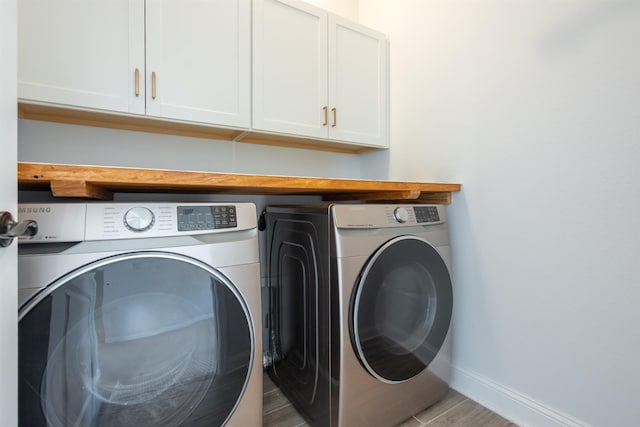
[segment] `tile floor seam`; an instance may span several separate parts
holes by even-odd
[[[272,408],[266,412],[263,412],[263,416],[265,416],[273,413],[277,411],[293,405],[290,403],[284,403],[283,405],[273,408]]]
[[[264,401],[267,396],[276,395],[280,395],[282,392],[278,389],[277,388],[263,393],[263,415],[265,415],[268,413],[271,413],[277,410],[287,406],[292,405],[290,401],[286,400],[279,406],[274,408],[269,409],[268,412],[264,412]]]
[[[424,424],[423,425],[425,426],[430,424],[448,413],[464,403],[470,399],[466,398],[457,404],[448,409],[437,416],[428,421]]]
[[[414,416],[410,417],[412,418],[417,422],[418,422],[420,427],[422,427],[426,425],[425,423],[424,423],[420,420]]]

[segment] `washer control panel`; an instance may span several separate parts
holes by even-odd
[[[168,237],[228,232],[252,229],[257,227],[256,208],[254,203],[146,203],[142,204],[124,203],[83,203],[45,204],[20,204],[19,214],[20,220],[29,219],[37,220],[39,226],[39,232],[35,237],[19,239],[23,243],[54,242],[69,242],[99,240]]]
[[[234,205],[218,205],[214,206],[177,206],[178,231],[211,230],[225,228],[233,228],[238,226],[237,222],[236,209]]]

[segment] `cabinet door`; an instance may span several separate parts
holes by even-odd
[[[359,143],[372,146],[387,147],[387,44],[385,35],[336,16],[330,15],[329,20],[329,96],[330,116],[329,137],[333,139]]]
[[[39,101],[122,112],[144,113],[144,83],[140,81],[138,96],[135,95],[135,72],[137,68],[141,79],[144,65],[144,0],[19,0],[18,8],[18,98],[30,101]]]
[[[250,29],[251,15],[250,0],[147,0],[146,20],[147,66],[146,74],[147,90],[147,115],[159,117],[240,127],[250,127]]]
[[[328,136],[324,109],[327,105],[327,13],[319,9],[299,1],[285,0],[254,0],[253,64],[254,68],[253,83],[253,125],[254,129],[293,134],[312,137],[324,138]]]

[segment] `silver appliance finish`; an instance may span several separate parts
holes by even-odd
[[[19,250],[19,316],[21,320],[60,284],[60,279],[66,282],[88,268],[115,260],[142,260],[151,257],[162,265],[164,259],[184,265],[192,266],[229,288],[228,295],[235,295],[246,316],[243,320],[248,326],[251,339],[251,352],[247,378],[242,392],[224,425],[231,426],[262,425],[262,361],[260,279],[256,208],[252,203],[142,203],[73,203],[55,204],[19,204],[20,220],[33,219],[39,223],[39,233],[31,238],[21,238]],[[213,214],[202,217],[180,218],[188,214],[199,215],[210,210]],[[217,361],[210,361],[217,370],[226,369]],[[218,348],[226,346],[214,333]],[[191,370],[204,369],[202,362]],[[199,420],[199,425],[207,425],[205,420]],[[226,323],[223,328],[233,327]]]
[[[446,396],[450,374],[450,323],[453,301],[449,262],[450,256],[446,212],[442,205],[336,204],[315,206],[269,206],[266,211],[269,251],[271,353],[275,360],[269,375],[312,426],[367,427],[392,427]]]
[[[444,205],[433,205],[432,210],[438,213],[432,217],[416,218],[413,207],[409,205],[333,205],[331,211],[335,244],[338,285],[331,288],[338,293],[338,317],[331,317],[337,325],[332,325],[332,329],[338,336],[339,353],[332,352],[332,375],[337,381],[337,426],[389,426],[394,425],[441,399],[447,393],[450,374],[450,331],[446,333],[446,338],[427,368],[416,375],[402,381],[391,381],[381,378],[369,369],[358,354],[358,346],[353,344],[350,332],[350,304],[359,281],[372,261],[371,257],[391,241],[402,239],[414,239],[425,242],[436,250],[448,269],[450,269],[450,252]],[[450,322],[446,319],[447,331]]]

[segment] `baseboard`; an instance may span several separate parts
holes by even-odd
[[[452,372],[451,387],[473,400],[520,426],[541,427],[590,427],[589,424],[548,406],[530,397],[472,371],[453,365]]]

